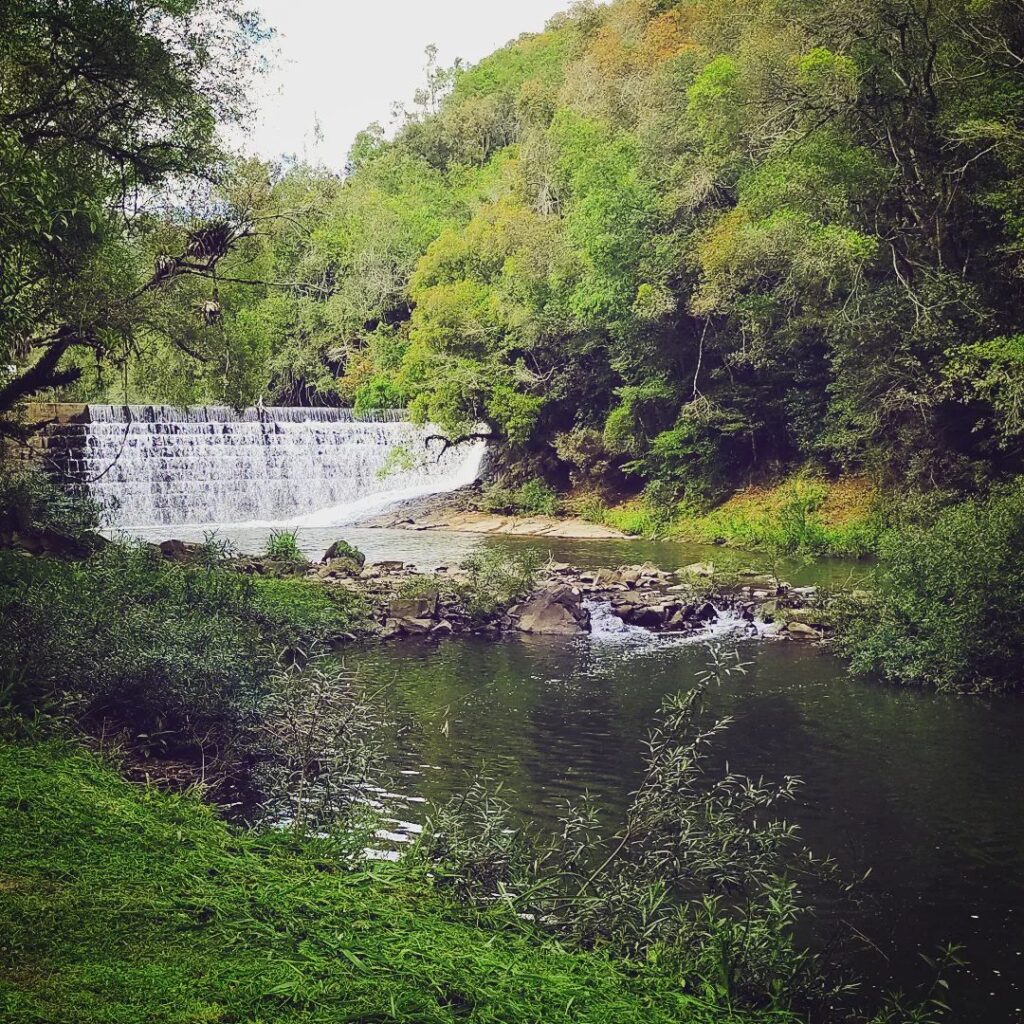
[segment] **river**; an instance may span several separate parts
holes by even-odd
[[[794,774],[805,782],[788,814],[815,853],[832,856],[850,879],[871,871],[860,889],[860,907],[823,905],[823,917],[839,913],[883,952],[865,947],[858,964],[873,988],[907,987],[927,976],[919,954],[934,954],[942,942],[962,943],[969,966],[951,977],[953,1020],[983,1024],[1022,1024],[1024,1011],[1024,699],[957,698],[854,681],[829,650],[782,640],[727,639],[749,667],[713,692],[713,709],[736,719],[721,741],[720,757],[738,772],[775,779]],[[636,634],[572,639],[527,637],[499,642],[468,638],[368,646],[346,654],[346,665],[387,700],[392,783],[407,799],[391,800],[389,814],[414,826],[423,820],[428,801],[442,801],[484,772],[503,783],[503,794],[523,820],[541,829],[553,826],[565,801],[590,792],[611,824],[619,818],[638,779],[644,735],[665,695],[691,686],[708,659],[702,644]],[[576,541],[343,528],[299,531],[299,545],[314,558],[341,535],[374,558],[400,558],[426,569],[457,562],[478,547],[536,548],[585,568],[652,560],[668,568],[706,559],[750,564],[752,556],[667,542]],[[839,561],[787,561],[778,567],[794,584],[847,582],[863,574],[865,567]],[[260,550],[268,531],[249,528],[224,532],[241,550]]]

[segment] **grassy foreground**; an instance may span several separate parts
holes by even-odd
[[[648,968],[630,969],[595,954],[570,953],[506,913],[478,916],[443,901],[421,880],[411,880],[400,866],[368,863],[346,870],[329,841],[298,843],[292,836],[234,832],[198,800],[130,786],[92,755],[64,743],[0,744],[0,1018],[7,1022],[175,1022],[433,1022],[467,1020],[507,1024],[563,1021],[650,1024],[681,1020],[698,1024],[749,1021],[686,996],[672,980]]]

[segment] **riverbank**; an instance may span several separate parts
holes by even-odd
[[[399,529],[419,532],[444,531],[479,534],[572,539],[628,539],[631,535],[617,528],[576,516],[563,517],[547,515],[503,515],[481,509],[479,503],[480,490],[476,484],[448,492],[423,496],[399,502],[380,512],[361,519],[354,525],[359,528]]]
[[[697,512],[684,505],[661,507],[642,496],[609,504],[592,495],[574,495],[562,498],[547,490],[545,503],[554,514],[539,514],[516,503],[515,492],[501,493],[512,502],[500,512],[492,509],[494,485],[473,484],[450,492],[409,499],[358,521],[357,527],[596,539],[658,537],[684,542],[733,547],[753,551],[863,558],[876,552],[882,531],[881,496],[867,477],[851,476],[832,481],[814,475],[798,474],[769,485],[746,487],[711,509]]]
[[[288,833],[255,834],[230,829],[196,798],[126,784],[94,756],[65,743],[18,744],[0,742],[0,835],[5,843],[0,885],[0,1016],[11,1024],[44,1020],[189,1024],[200,1021],[390,1021],[420,1024],[466,1020],[524,1024],[572,1020],[581,1024],[726,1024],[791,1020],[788,1014],[740,1014],[709,1007],[651,964],[615,963],[597,953],[569,952],[499,907],[488,912],[470,911],[433,893],[428,878],[411,876],[400,866],[353,860],[344,840],[300,840]]]

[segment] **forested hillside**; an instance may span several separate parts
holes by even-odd
[[[820,2],[618,0],[603,7],[579,3],[537,35],[524,36],[472,68],[428,66],[427,84],[392,140],[373,125],[355,142],[344,177],[308,166],[237,165],[223,178],[209,208],[250,228],[216,270],[212,296],[205,278],[159,295],[149,323],[134,332],[127,377],[84,375],[77,393],[151,400],[406,405],[457,437],[485,422],[514,476],[648,493],[656,501],[702,503],[808,462],[830,473],[867,472],[886,484],[965,491],[1021,471],[1024,389],[1024,13],[1016,0],[831,0]],[[138,262],[149,267],[168,225],[137,240]]]

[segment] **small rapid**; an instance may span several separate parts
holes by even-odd
[[[654,632],[644,627],[627,623],[614,613],[609,602],[598,600],[584,601],[584,606],[590,613],[590,640],[602,643],[653,644],[682,644],[705,643],[710,640],[734,637],[754,639],[773,637],[778,631],[778,626],[758,620],[749,620],[733,609],[716,609],[718,617],[700,629],[683,632]]]

